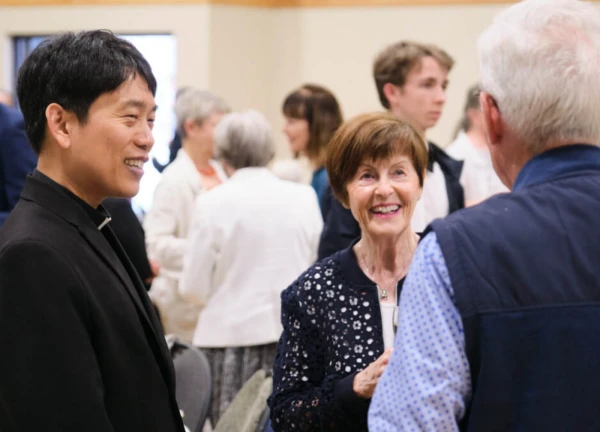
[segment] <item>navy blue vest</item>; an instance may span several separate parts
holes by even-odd
[[[600,431],[600,148],[584,145],[577,145],[552,150],[537,156],[528,162],[518,175],[512,193],[494,197],[478,206],[455,213],[432,224],[446,261],[465,332],[466,350],[471,370],[472,398],[461,428],[465,431],[544,431]]]

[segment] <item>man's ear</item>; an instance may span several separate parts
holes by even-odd
[[[47,122],[47,126],[49,133],[60,146],[65,149],[70,148],[72,141],[72,136],[76,122],[78,122],[77,118],[74,113],[67,111],[60,105],[56,103],[51,103],[46,109],[45,114]]]
[[[504,129],[500,111],[499,110],[496,102],[492,96],[484,91],[482,91],[480,95],[480,103],[483,113],[483,121],[489,144],[494,145],[498,143],[502,138],[504,134]]]
[[[387,100],[390,107],[393,106],[398,98],[399,92],[400,94],[400,89],[395,85],[391,83],[386,83],[383,87],[383,92]]]

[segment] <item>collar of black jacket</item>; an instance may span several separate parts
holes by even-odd
[[[428,164],[427,168],[429,172],[433,172],[433,167],[434,163],[438,163],[445,177],[453,178],[457,180],[460,178],[463,166],[463,161],[456,160],[451,157],[442,149],[433,143],[428,141]]]
[[[101,230],[111,219],[111,217],[107,210],[101,205],[96,209],[91,206],[86,202],[69,190],[36,169],[31,173],[31,177],[58,192],[63,194],[75,203],[81,208],[82,208],[87,215],[98,229]]]
[[[21,196],[24,200],[35,202],[47,209],[72,225],[82,228],[92,228],[97,231],[106,224],[106,220],[110,217],[107,211],[101,206],[97,209],[95,209],[73,194],[65,188],[43,174],[36,170],[27,177]]]

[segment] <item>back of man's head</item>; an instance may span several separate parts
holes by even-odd
[[[481,36],[479,42],[479,53],[482,90],[490,94],[495,100],[503,119],[516,135],[526,143],[529,150],[535,154],[554,144],[568,142],[583,142],[600,145],[600,124],[598,117],[600,109],[600,13],[594,5],[576,0],[525,0],[507,9],[498,15],[492,24]]]
[[[418,67],[423,57],[433,57],[448,73],[452,68],[455,62],[450,55],[435,45],[418,43],[409,41],[401,41],[388,46],[377,55],[373,65],[373,76],[378,93],[380,101],[384,108],[390,109],[390,104],[384,92],[383,88],[388,82],[402,88],[406,81],[407,76],[417,65]]]
[[[102,94],[114,91],[124,82],[134,76],[139,75],[147,84],[154,96],[157,84],[150,66],[138,50],[130,43],[108,31],[99,31],[76,33],[65,33],[52,38],[39,45],[27,58],[19,71],[17,86],[17,91],[20,107],[24,116],[27,135],[36,153],[40,153],[46,130],[46,108],[53,103],[59,104],[62,108],[75,114],[81,123],[85,124],[90,105]]]

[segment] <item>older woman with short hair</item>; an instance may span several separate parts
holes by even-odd
[[[275,351],[275,344],[281,333],[279,297],[282,289],[315,260],[322,223],[316,195],[312,187],[278,179],[266,166],[274,156],[274,145],[269,125],[261,114],[255,111],[225,115],[215,132],[216,155],[231,178],[222,185],[197,199],[189,242],[189,252],[186,256],[180,289],[183,298],[202,306],[193,339],[194,345],[204,349],[209,358],[214,379],[211,421],[215,424],[244,382],[258,369],[270,369]]]
[[[399,294],[419,239],[411,228],[411,217],[422,190],[427,162],[427,150],[422,138],[411,125],[386,113],[376,113],[358,116],[342,126],[337,132],[329,146],[327,165],[332,190],[343,205],[351,210],[361,229],[362,236],[345,249],[313,265],[282,293],[282,322],[284,330],[279,342],[274,368],[274,389],[269,401],[274,431],[306,430],[315,431],[366,431],[368,407],[375,387],[386,366],[394,340]]]
[[[187,89],[178,98],[175,105],[175,111],[177,119],[177,130],[182,140],[182,146],[175,159],[164,171],[155,191],[152,207],[145,217],[143,223],[145,232],[148,257],[160,266],[159,275],[154,280],[149,294],[159,311],[165,333],[174,334],[184,341],[190,342],[196,325],[199,308],[184,301],[179,294],[178,289],[186,247],[186,243],[196,198],[225,180],[226,176],[220,165],[213,160],[213,131],[223,115],[231,111],[223,99],[209,92],[196,89]]]

